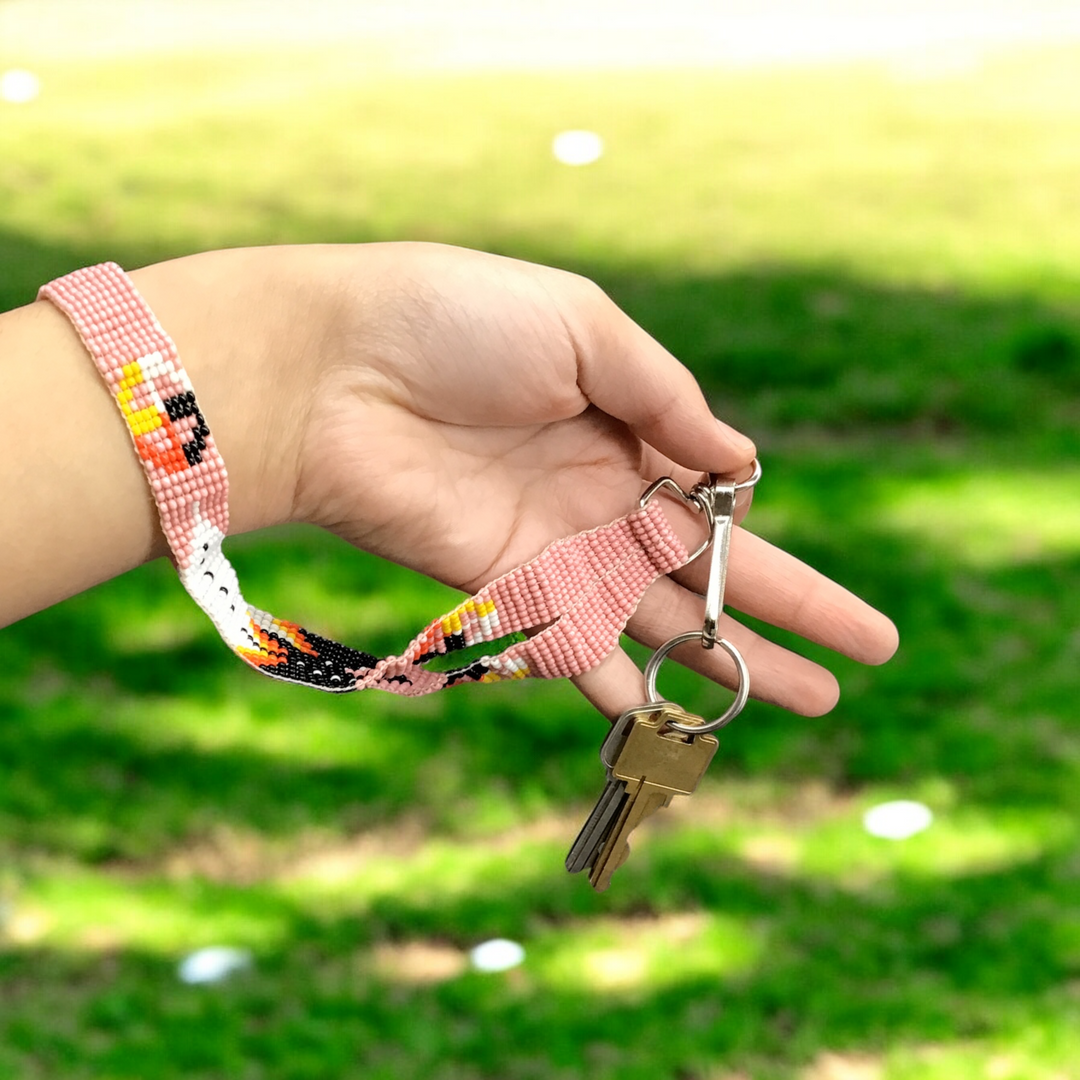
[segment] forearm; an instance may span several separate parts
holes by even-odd
[[[0,499],[0,562],[3,584],[0,590],[0,625],[12,622],[165,552],[164,538],[157,527],[154,504],[116,408],[73,327],[59,311],[44,301],[0,315]]]
[[[0,506],[0,625],[5,625],[167,552],[155,506],[125,424],[83,344],[67,318],[49,302],[40,301],[0,316]],[[251,250],[210,253],[144,268],[130,275],[166,330],[173,337],[230,474],[231,532],[244,532],[288,519],[291,512],[305,373],[294,352],[303,345],[292,308],[297,298],[280,266],[296,256],[286,252],[275,257]]]

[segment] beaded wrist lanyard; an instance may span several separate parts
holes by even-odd
[[[160,513],[162,526],[183,586],[213,622],[228,646],[252,667],[272,677],[333,692],[376,688],[411,697],[460,683],[575,676],[595,666],[617,646],[619,635],[650,583],[691,559],[658,502],[650,502],[611,524],[557,541],[528,563],[499,578],[423,630],[400,656],[381,659],[318,635],[247,604],[222,546],[228,530],[228,483],[225,467],[174,345],[124,271],[114,263],[107,263],[76,271],[43,287],[39,293],[70,317],[126,420]],[[469,656],[488,642],[502,650],[493,655]],[[457,652],[449,671],[429,667]],[[546,627],[529,638],[523,631]]]

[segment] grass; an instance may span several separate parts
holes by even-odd
[[[595,753],[604,725],[563,684],[473,688],[426,701],[323,697],[259,680],[230,659],[161,565],[153,565],[4,631],[0,683],[0,1076],[95,1078],[665,1078],[685,1080],[1061,1080],[1080,1063],[1080,746],[1075,719],[1080,651],[1080,524],[1078,502],[1080,54],[1066,49],[1005,55],[958,76],[914,81],[884,69],[481,76],[365,74],[344,50],[272,52],[40,64],[45,96],[28,107],[0,106],[0,304],[26,303],[40,282],[91,260],[145,261],[226,244],[425,238],[482,247],[588,272],[695,370],[718,409],[757,438],[767,470],[750,523],[889,611],[902,629],[902,653],[880,671],[834,660],[845,694],[831,718],[807,722],[756,704],[730,729],[700,794],[648,830],[604,897],[562,872],[562,857],[600,781]],[[252,601],[377,652],[394,650],[448,600],[448,592],[309,530],[234,539],[232,551]],[[934,827],[902,845],[871,839],[860,827],[865,808],[892,797],[919,797],[936,811]],[[251,949],[254,967],[217,988],[180,986],[175,964],[191,948],[222,942]],[[549,139],[563,127],[593,127],[606,137],[606,157],[581,171],[551,161]],[[495,935],[525,943],[527,963],[501,976],[466,970],[466,950]],[[691,707],[710,708],[710,693],[671,671],[669,692]]]

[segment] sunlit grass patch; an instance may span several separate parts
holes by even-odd
[[[242,57],[171,56],[127,60],[117,71],[77,60],[41,66],[46,93],[28,111],[7,110],[0,136],[0,189],[5,195],[5,227],[92,248],[107,234],[113,244],[147,252],[190,245],[409,236],[538,248],[573,259],[673,266],[692,273],[780,261],[848,268],[868,280],[966,283],[996,290],[1014,283],[1063,291],[1080,244],[1071,184],[1080,111],[1064,89],[1077,54],[1067,48],[996,61],[956,78],[912,87],[873,67],[733,73],[677,72],[445,76],[366,71],[350,48],[313,50],[299,46],[287,53],[268,51]],[[551,159],[549,142],[571,119],[602,134],[609,152],[589,170],[567,170]]]
[[[1080,555],[1080,470],[1065,465],[1058,469],[1000,469],[992,467],[973,473],[966,471],[949,476],[897,485],[893,479],[885,483],[873,512],[879,525],[900,531],[935,545],[942,556],[953,562],[983,568]]]
[[[11,900],[14,932],[9,936],[17,947],[91,953],[130,950],[178,959],[192,949],[224,942],[260,950],[280,948],[296,930],[298,914],[294,907],[265,889],[222,886],[201,879],[133,879],[121,874],[92,873],[78,867],[47,864],[27,879]]]
[[[903,841],[874,838],[865,833],[860,818],[825,828],[805,840],[800,868],[805,873],[825,876],[841,884],[861,887],[888,880],[891,875],[920,876],[937,879],[1004,868],[1030,861],[1076,842],[1077,825],[1068,813],[955,808],[949,812],[936,814],[934,823],[922,834]]]
[[[1031,1016],[1017,1022],[1009,1033],[980,1039],[958,1040],[897,1049],[888,1055],[884,1080],[1021,1080],[1061,1080],[1070,1076],[1080,1052],[1080,1037],[1075,1026],[1048,1023],[1045,1018]],[[1074,1002],[1070,1012],[1080,1020],[1080,1006]]]
[[[654,917],[600,918],[578,927],[562,927],[557,935],[541,937],[537,944],[540,955],[535,965],[544,983],[573,990],[633,994],[676,985],[689,979],[729,980],[751,969],[761,958],[767,943],[761,927],[722,914],[690,911],[668,913]]]

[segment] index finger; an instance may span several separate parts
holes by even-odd
[[[898,649],[898,631],[890,619],[841,585],[781,549],[741,527],[733,529],[725,602],[729,607],[865,663],[877,665],[886,662]],[[693,592],[704,592],[709,568],[699,559],[671,575]]]

